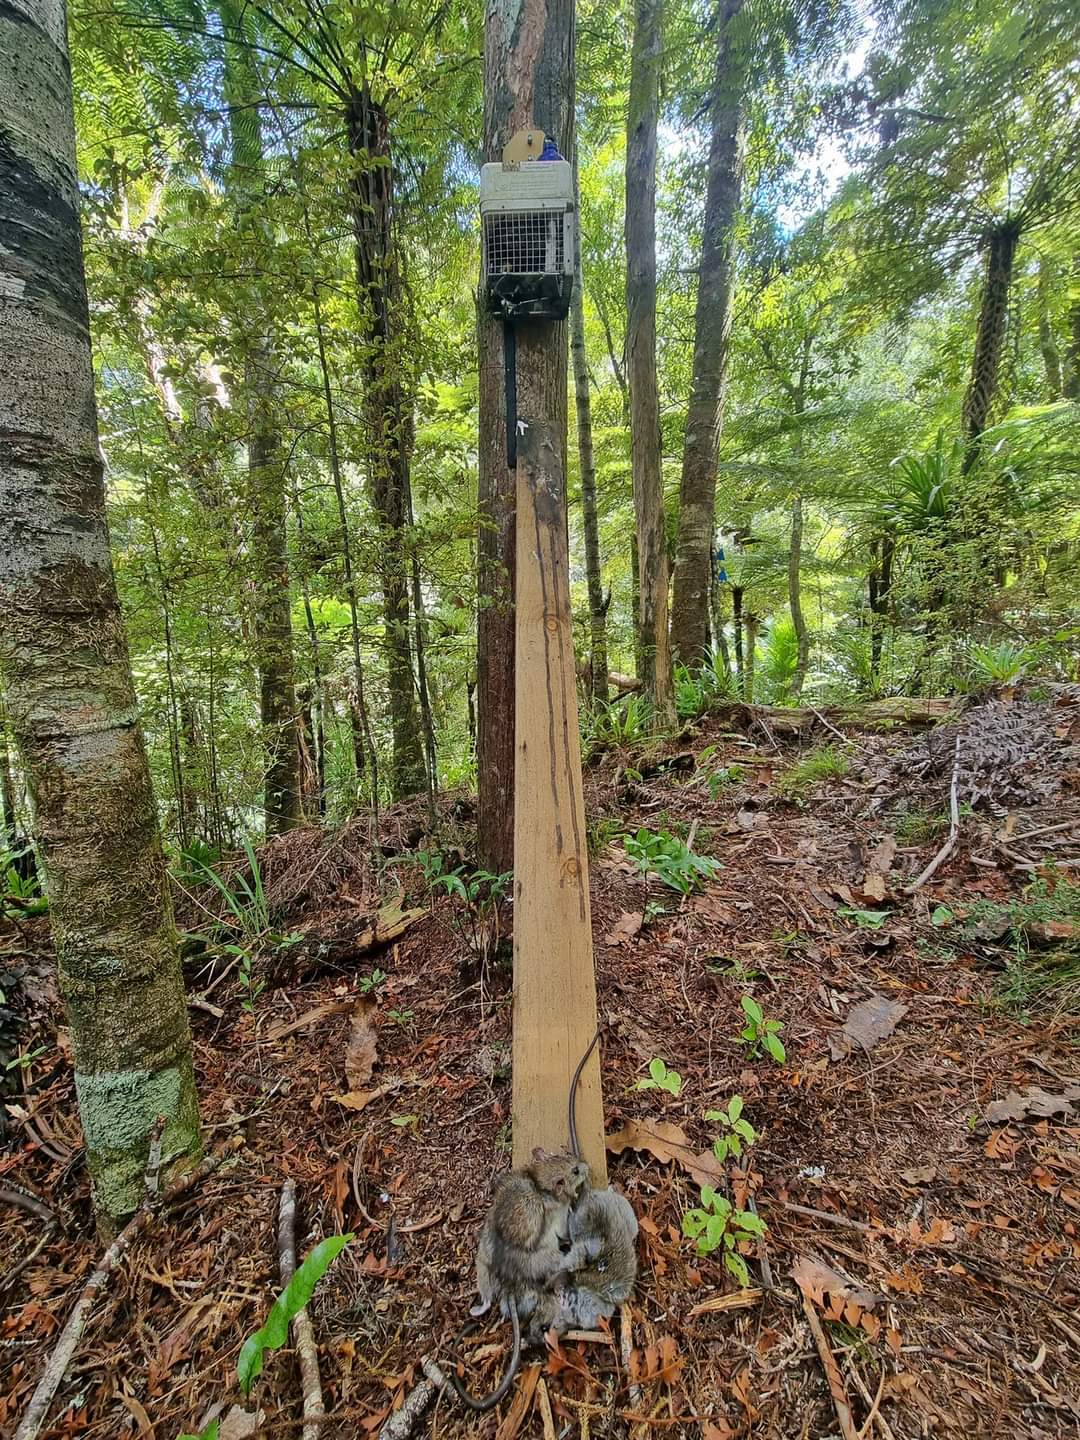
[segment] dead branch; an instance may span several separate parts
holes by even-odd
[[[958,733],[955,743],[953,768],[950,789],[950,830],[945,842],[933,858],[917,878],[905,888],[905,893],[913,894],[935,873],[956,847],[959,834],[959,808],[958,797],[960,746],[960,737]]]
[[[63,1381],[96,1301],[133,1243],[164,1208],[202,1183],[232,1154],[244,1143],[242,1137],[235,1137],[225,1148],[203,1159],[198,1165],[167,1188],[156,1204],[145,1203],[108,1248],[85,1286],[63,1329],[16,1432],[13,1440],[36,1440],[55,1396]]]
[[[319,1440],[320,1425],[325,1414],[314,1329],[308,1312],[305,1306],[294,1316],[292,1324],[301,1376],[304,1422],[301,1440]],[[284,1183],[280,1199],[278,1233],[279,1264],[283,1289],[288,1286],[296,1270],[295,1230],[296,1218],[296,1190],[294,1181],[290,1178]]]
[[[843,1440],[858,1440],[852,1416],[850,1405],[839,1369],[818,1316],[810,1299],[803,1294],[803,1309],[809,1324],[824,1369]]]
[[[420,1362],[425,1377],[412,1390],[399,1410],[392,1413],[379,1431],[378,1440],[406,1440],[435,1397],[446,1385],[445,1377],[435,1362],[426,1356]]]

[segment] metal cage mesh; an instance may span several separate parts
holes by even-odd
[[[488,276],[507,274],[564,274],[565,266],[563,213],[554,211],[504,212],[486,216],[484,226],[485,256],[485,271]]]

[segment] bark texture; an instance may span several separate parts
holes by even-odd
[[[606,624],[607,607],[604,601],[600,557],[596,488],[596,474],[592,432],[591,401],[585,339],[583,292],[579,232],[575,239],[576,274],[571,307],[571,349],[574,383],[587,587],[590,617],[590,689],[593,700],[600,704],[606,703],[608,696],[608,670]]]
[[[64,7],[58,0],[3,0],[0,10],[0,371],[0,659],[11,723],[30,791],[74,1056],[76,1088],[96,1206],[103,1228],[110,1229],[139,1205],[150,1139],[159,1114],[166,1118],[162,1149],[180,1170],[198,1153],[200,1142],[190,1036],[158,825],[108,544],[77,201],[72,103]]]
[[[264,815],[267,836],[282,833],[301,821],[299,756],[286,525],[286,457],[278,427],[277,360],[273,337],[273,321],[260,305],[240,318],[247,328],[244,389],[247,417],[248,497],[251,521],[250,547],[254,593],[255,655],[259,681],[260,713],[265,753]],[[236,43],[226,46],[224,89],[231,106],[229,119],[232,154],[229,195],[238,217],[250,212],[266,184],[262,128],[256,100],[260,89],[246,47]],[[220,9],[225,36],[240,36],[241,10],[229,0]]]
[[[668,629],[668,593],[669,571],[665,526],[656,355],[656,280],[655,219],[657,128],[662,41],[662,0],[636,0],[629,97],[626,168],[627,366],[631,406],[630,418],[632,466],[638,547],[639,611],[642,685],[661,725],[672,724],[675,715]]]
[[[513,867],[513,786],[515,747],[515,693],[514,630],[516,485],[506,462],[503,326],[480,305],[478,314],[479,390],[479,483],[477,708],[478,846],[481,864],[494,873],[503,873]],[[574,76],[574,9],[572,0],[491,0],[486,14],[483,160],[500,160],[503,147],[516,130],[534,125],[554,137],[563,155],[572,155]],[[565,322],[517,326],[518,413],[556,422],[565,438],[567,379],[567,343]]]
[[[680,490],[679,532],[674,574],[670,643],[675,657],[688,665],[698,665],[707,656],[709,637],[709,605],[715,511],[716,469],[729,359],[736,228],[743,180],[743,58],[732,49],[731,27],[746,0],[724,0],[718,19],[717,60],[711,100],[711,134],[701,256],[699,265],[692,381],[687,416]]]
[[[406,533],[413,428],[411,391],[405,379],[404,314],[405,298],[395,226],[393,157],[386,113],[364,84],[353,92],[344,112],[349,148],[355,167],[352,184],[356,270],[363,334],[364,405],[369,447],[368,463],[372,504],[380,527],[379,541],[383,592],[388,705],[393,741],[391,791],[396,799],[426,788],[424,749],[413,676]]]
[[[990,412],[998,390],[1000,364],[1006,329],[1009,297],[1016,252],[1020,237],[1019,227],[1014,223],[1006,223],[997,227],[989,237],[984,280],[981,295],[972,372],[963,406],[962,423],[967,446],[963,469],[971,470],[978,455],[978,442],[989,421]]]

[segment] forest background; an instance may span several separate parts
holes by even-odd
[[[1075,679],[1080,508],[1080,154],[1077,91],[1078,26],[1068,7],[941,0],[873,5],[766,0],[624,5],[586,0],[578,7],[576,106],[582,284],[574,311],[569,487],[573,595],[586,747],[643,734],[665,718],[654,693],[629,690],[642,665],[627,375],[626,156],[632,41],[645,16],[658,26],[657,379],[667,572],[673,573],[674,709],[686,719],[723,694],[777,704],[957,690],[1030,672]],[[146,0],[77,0],[69,13],[87,269],[112,548],[163,829],[171,848],[203,863],[249,836],[310,820],[341,821],[375,802],[476,783],[477,620],[491,608],[499,577],[478,562],[477,181],[482,124],[482,8],[475,4]],[[8,834],[29,828],[22,774],[7,743],[0,756]]]

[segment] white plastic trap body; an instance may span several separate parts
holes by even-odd
[[[480,203],[483,240],[483,281],[489,309],[508,318],[559,319],[568,313],[574,275],[574,192],[572,167],[566,160],[527,160],[514,170],[495,162],[481,168]]]

